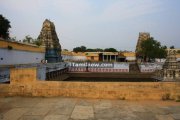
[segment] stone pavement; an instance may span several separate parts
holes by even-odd
[[[5,98],[0,98],[0,120],[180,120],[180,103],[171,101],[137,101],[117,100],[90,99],[71,98],[57,97],[48,98],[36,97],[7,97]]]

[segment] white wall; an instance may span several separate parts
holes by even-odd
[[[87,60],[86,56],[73,56],[72,59],[74,61],[86,61]]]
[[[40,63],[42,59],[43,60],[45,57],[45,53],[35,52],[24,51],[16,50],[11,49],[13,50],[4,49],[0,48],[0,65],[5,65],[20,64],[36,63]]]
[[[135,61],[136,59],[136,57],[126,57],[126,60],[129,61]]]
[[[62,59],[65,61],[86,61],[87,60],[86,56],[74,56],[66,55],[62,55]]]
[[[70,55],[60,55],[62,56],[62,60],[67,61],[72,60],[72,56]]]

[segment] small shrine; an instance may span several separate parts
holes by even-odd
[[[165,62],[163,66],[163,69],[158,71],[156,71],[156,78],[160,79],[158,80],[167,81],[180,81],[180,64],[177,60],[176,55],[176,51],[172,49],[170,50],[168,50],[168,54]]]

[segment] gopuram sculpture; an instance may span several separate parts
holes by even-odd
[[[168,54],[165,62],[163,66],[163,69],[161,70],[156,71],[156,75],[155,76],[163,81],[180,81],[180,63],[178,63],[176,56],[176,51],[172,49],[170,50],[168,50]]]
[[[48,63],[55,63],[60,62],[62,61],[61,54],[61,45],[60,45],[58,37],[55,30],[55,26],[54,23],[47,19],[43,22],[43,24],[39,37],[38,35],[38,39],[42,44],[42,45],[46,47],[45,59],[46,59]]]

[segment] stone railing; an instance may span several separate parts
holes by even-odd
[[[158,70],[162,69],[163,64],[161,63],[141,63],[138,65],[141,72],[156,72],[154,71]]]

